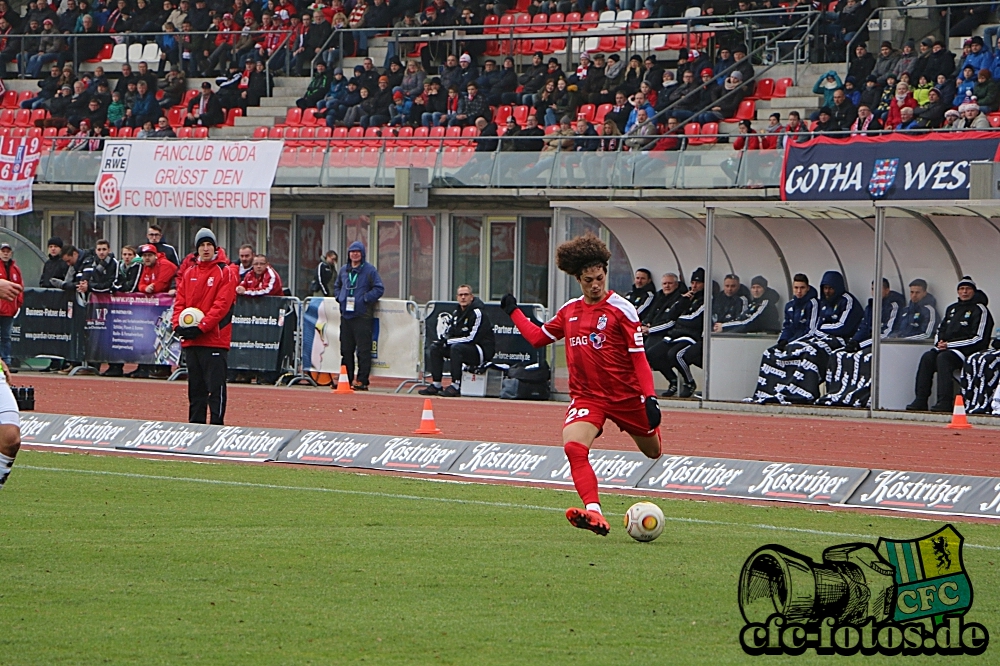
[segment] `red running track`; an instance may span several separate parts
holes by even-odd
[[[948,430],[941,425],[758,414],[712,412],[695,410],[665,410],[661,428],[665,452],[688,455],[980,475],[1000,477],[1000,430],[989,427],[962,431]],[[226,422],[231,425],[321,430],[407,436],[419,425],[422,404],[420,396],[370,392],[366,394],[335,395],[327,388],[230,385]],[[139,419],[185,421],[187,413],[186,383],[157,380],[136,380],[23,373],[14,376],[14,384],[36,386],[36,409],[41,412]],[[493,399],[435,398],[432,403],[438,425],[448,439],[558,445],[566,403],[507,402]],[[607,449],[632,449],[632,440],[609,422],[597,446]]]

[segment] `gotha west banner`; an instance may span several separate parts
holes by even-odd
[[[782,201],[853,201],[879,199],[916,200],[969,199],[969,163],[976,161],[994,161],[1000,147],[1000,134],[992,132],[902,134],[896,133],[873,137],[859,137],[848,139],[821,137],[799,144],[790,143],[786,150],[781,186]]]

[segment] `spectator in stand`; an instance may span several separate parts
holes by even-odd
[[[154,92],[150,90],[145,80],[140,80],[137,84],[137,97],[133,106],[127,113],[127,124],[132,127],[141,127],[145,122],[149,121],[155,123],[161,115],[162,110],[157,102]]]
[[[627,124],[631,115],[633,108],[629,102],[624,91],[618,90],[615,94],[615,101],[611,110],[606,114],[605,119],[611,119],[619,130]]]
[[[134,138],[138,139],[142,139],[153,138],[153,133],[155,132],[155,128],[151,121],[147,121],[142,127],[134,132]]]
[[[409,124],[410,113],[413,105],[412,101],[408,99],[402,91],[398,90],[393,93],[393,101],[389,108],[389,119],[387,124],[390,126],[402,126]]]
[[[76,291],[77,275],[76,267],[79,257],[79,251],[72,245],[66,245],[60,249],[60,257],[61,265],[56,267],[53,277],[50,278],[48,284],[41,286],[49,288],[61,289],[65,291]]]
[[[341,267],[334,285],[334,293],[340,305],[341,319],[340,335],[342,363],[347,369],[348,378],[355,391],[368,391],[370,373],[373,323],[373,311],[377,302],[384,293],[384,286],[376,268],[365,260],[365,247],[360,241],[355,241],[348,248],[348,261]],[[357,352],[357,375],[355,375],[355,356]]]
[[[625,145],[632,150],[646,150],[655,140],[655,136],[658,131],[655,125],[648,121],[649,117],[645,108],[640,108],[636,110],[636,122],[626,134]]]
[[[461,396],[462,373],[465,368],[478,368],[493,359],[495,342],[492,325],[485,311],[484,303],[474,295],[471,286],[463,284],[458,287],[457,296],[458,306],[452,316],[450,325],[446,333],[431,344],[429,354],[432,383],[418,392],[423,396],[439,395],[447,397]],[[444,358],[450,359],[452,381],[450,386],[445,389],[442,384]]]
[[[834,70],[830,70],[819,78],[812,89],[813,94],[819,95],[823,95],[824,99],[820,106],[825,106],[830,107],[835,103],[833,98],[834,92],[843,88],[843,84],[838,74]],[[811,117],[813,121],[817,117]]]
[[[374,109],[373,104],[374,100],[371,96],[367,88],[360,87],[358,91],[358,103],[348,107],[345,112],[342,123],[344,126],[351,127],[365,123],[363,126],[367,126],[367,120],[373,112]]]
[[[109,38],[100,36],[100,28],[96,25],[92,16],[85,13],[80,20],[79,28],[74,23],[74,28],[63,32],[71,32],[77,35],[87,35],[83,37],[78,36],[70,38],[70,51],[75,50],[75,56],[81,63],[97,56],[105,44],[110,42]]]
[[[378,85],[376,89],[373,93],[368,108],[368,114],[361,119],[361,125],[365,127],[385,125],[389,121],[390,115],[390,107],[393,101],[393,91],[387,76],[383,76],[378,79]]]
[[[124,96],[128,90],[128,83],[136,83],[138,79],[136,74],[132,70],[131,66],[126,63],[121,66],[121,73],[116,83],[114,90],[117,91]]]
[[[324,62],[320,61],[316,65],[314,73],[306,89],[304,96],[296,100],[295,105],[299,108],[303,110],[316,107],[318,102],[324,98],[329,91],[331,83],[334,78],[332,74],[328,73]]]
[[[939,7],[940,21],[940,28],[943,34],[949,34],[953,36],[967,36],[972,34],[974,30],[987,21],[992,10],[989,4],[953,7],[949,15],[947,5]],[[950,24],[950,32],[945,31]]]
[[[30,109],[32,110],[48,106],[48,101],[54,98],[63,85],[62,76],[62,71],[57,63],[50,68],[50,76],[40,80],[37,83],[39,90],[38,94],[34,97],[24,101],[20,105],[22,109]]]
[[[857,0],[847,0],[836,16],[836,26],[843,42],[848,43],[852,40],[859,31],[863,30],[869,14]]]
[[[699,91],[702,85],[695,80],[695,73],[689,70],[681,74],[681,82],[675,86],[665,95],[659,96],[656,111],[665,111],[668,107],[672,109],[671,116],[685,119],[691,115],[699,109],[698,105],[700,98]]]
[[[181,61],[183,62],[183,69],[188,76],[194,77],[202,71],[204,66],[204,53],[208,51],[207,42],[207,36],[200,32],[193,32],[194,28],[192,22],[189,20],[182,23],[181,31],[176,38],[178,42]]]
[[[868,106],[862,105],[858,107],[856,119],[850,128],[852,135],[867,136],[882,132],[882,123],[872,114],[871,110]]]
[[[480,95],[476,82],[470,82],[467,86],[467,94],[459,100],[457,111],[453,116],[449,115],[448,126],[457,126],[464,127],[475,123],[475,120],[480,117],[484,117],[489,111],[489,107],[484,96]]]
[[[281,280],[279,275],[269,264],[265,255],[259,254],[252,258],[252,270],[246,272],[236,289],[236,294],[250,297],[273,296],[281,296],[283,293]]]
[[[221,70],[232,55],[233,48],[239,37],[239,27],[235,22],[232,13],[225,13],[216,28],[214,42],[205,42],[203,53],[205,60],[202,71],[203,76],[210,77]]]
[[[4,16],[0,16],[0,71],[6,72],[7,65],[12,62],[16,62],[21,50],[21,39],[16,36],[16,32],[12,26]]]
[[[8,366],[11,362],[12,336],[12,327],[15,316],[20,309],[24,299],[23,294],[24,283],[20,270],[13,258],[13,250],[11,245],[4,241],[0,245],[0,279],[16,284],[18,293],[14,300],[0,300],[0,357]]]
[[[754,80],[755,71],[749,58],[747,58],[747,48],[743,45],[739,45],[733,48],[733,57],[737,65],[736,69],[730,76],[734,74],[739,73],[741,82],[744,82],[743,89],[743,96],[752,95],[756,88],[756,84]]]
[[[984,69],[988,70],[992,68],[994,60],[992,52],[984,47],[984,41],[982,37],[976,36],[969,40],[970,52],[963,60],[960,67],[961,71],[959,78],[960,82],[968,76],[964,73],[967,68],[971,67],[974,73]]]
[[[174,247],[163,240],[163,234],[162,229],[159,225],[151,224],[147,229],[146,237],[147,243],[152,245],[156,248],[157,252],[162,254],[167,260],[176,266],[180,265],[179,255]]]
[[[217,97],[212,91],[210,82],[202,82],[202,90],[200,95],[193,98],[188,105],[188,112],[184,121],[184,127],[213,127],[223,124],[225,117],[220,103]]]
[[[355,53],[355,46],[354,33],[349,29],[347,16],[340,11],[331,18],[332,35],[328,41],[331,47],[322,52],[322,58],[329,68],[341,63],[343,58],[350,54]]]
[[[972,65],[966,65],[963,69],[951,105],[956,107],[967,101],[967,98],[973,95],[974,86],[978,83],[977,72]]]
[[[954,74],[955,68],[955,55],[946,49],[944,44],[939,41],[935,41],[923,68],[916,67],[910,76],[917,76],[924,75],[930,80],[936,80],[939,74],[943,74],[950,78]]]
[[[948,307],[937,329],[935,346],[921,357],[916,376],[915,399],[905,408],[909,411],[927,411],[933,378],[937,373],[937,403],[929,408],[931,412],[951,412],[954,404],[954,382],[952,378],[954,371],[961,368],[966,358],[972,353],[986,349],[989,345],[994,322],[988,307],[988,297],[978,288],[970,276],[964,276],[958,283],[958,301]]]
[[[295,60],[298,75],[303,76],[308,72],[312,61],[320,56],[325,45],[332,32],[331,24],[326,21],[322,11],[318,9],[314,12],[303,12],[302,19],[305,30],[301,33],[296,42],[289,47]],[[341,54],[337,53],[337,61],[334,65],[339,64]],[[326,67],[331,68],[329,62]]]
[[[447,96],[441,93],[440,77],[424,78],[424,92],[415,98],[411,110],[411,118],[413,123],[427,127],[438,126],[441,117],[447,112]]]
[[[28,20],[28,27],[20,41],[20,47],[17,58],[19,72],[26,73],[30,59],[40,51],[41,35],[42,29],[41,24],[36,17]]]
[[[632,129],[637,123],[645,121],[639,120],[639,111],[644,112],[646,119],[655,115],[655,110],[646,100],[644,95],[641,91],[636,93],[630,101],[633,108],[625,125],[624,130],[626,134],[630,134]],[[680,121],[686,118],[679,118]]]
[[[833,95],[834,104],[830,107],[832,124],[837,130],[842,131],[850,130],[857,118],[857,109],[847,98],[844,90],[836,90]]]
[[[855,80],[865,80],[873,71],[876,63],[873,55],[867,51],[865,43],[861,42],[856,45],[855,50],[855,56],[850,65],[847,74],[854,77]]]
[[[519,131],[518,136],[522,138],[516,144],[515,150],[522,152],[541,152],[544,148],[544,130],[538,126],[537,117],[533,114],[527,117],[525,129]]]
[[[987,113],[995,112],[1000,106],[1000,86],[992,77],[990,70],[984,68],[979,70],[976,83],[973,87],[972,93],[979,105],[982,113]]]
[[[534,104],[534,96],[543,87],[546,80],[547,67],[543,61],[543,54],[540,50],[533,54],[532,60],[532,64],[524,70],[518,78],[518,82],[522,88],[520,95],[520,104],[531,106]]]
[[[512,104],[516,102],[516,96],[515,91],[518,87],[517,78],[514,61],[512,57],[506,57],[503,62],[503,65],[495,82],[487,92],[487,99],[491,105]]]
[[[124,103],[121,99],[121,95],[115,91],[112,95],[112,100],[107,110],[107,121],[109,125],[118,128],[122,127],[126,118],[126,111]]]
[[[107,110],[101,106],[100,98],[92,97],[88,103],[88,111],[85,117],[92,128],[104,128],[107,123]]]
[[[169,34],[160,35],[156,37],[156,42],[160,51],[157,75],[162,77],[168,64],[172,66],[177,65],[180,61],[180,43],[176,34],[176,30],[174,24],[168,21],[163,27],[164,32]]]
[[[942,126],[944,122],[944,116],[949,107],[943,99],[940,91],[936,88],[933,88],[928,91],[928,99],[927,103],[914,110],[913,114],[917,121],[920,128],[934,129]]]
[[[914,49],[915,44],[913,39],[909,39],[903,46],[896,63],[893,68],[893,72],[897,77],[904,73],[912,74],[917,62],[918,56]]]
[[[975,97],[971,97],[969,102],[964,103],[959,107],[958,111],[961,117],[953,124],[954,129],[959,130],[988,130],[991,126],[986,116],[981,113],[980,107]]]
[[[901,80],[896,86],[895,94],[890,103],[884,126],[888,130],[892,130],[897,128],[901,121],[901,108],[908,107],[912,110],[917,108],[918,104],[913,97],[908,85]]]
[[[903,107],[900,111],[900,121],[894,130],[901,132],[907,132],[921,128],[919,122],[914,117],[914,110],[910,107]]]
[[[761,148],[767,150],[772,150],[777,148],[781,139],[780,135],[784,132],[784,128],[781,124],[781,118],[780,113],[776,112],[769,115],[768,124],[764,131],[764,136],[761,137]]]
[[[676,118],[671,117],[667,118],[665,135],[655,141],[649,150],[656,151],[675,151],[680,150],[686,147],[686,141],[683,136],[683,132],[682,127]]]
[[[956,109],[949,109],[945,114],[944,123],[942,127],[944,129],[956,129],[955,126],[961,117],[959,113]]]
[[[168,119],[164,116],[160,116],[158,120],[155,128],[150,135],[151,138],[175,138],[177,137],[176,133],[170,125]]]
[[[734,151],[757,150],[761,148],[761,143],[759,135],[753,130],[751,121],[747,120],[741,120],[738,125],[738,133],[733,142],[733,147]],[[720,168],[730,178],[732,183],[736,184],[743,155],[736,155],[728,158],[720,164]]]
[[[64,52],[66,47],[65,40],[54,27],[54,21],[48,18],[43,21],[43,28],[40,34],[38,52],[28,58],[27,69],[27,75],[31,78],[40,78],[42,68],[49,62],[58,61],[61,66],[65,56]]]
[[[817,114],[817,119],[812,129],[814,137],[820,136],[837,130],[832,121],[832,110],[828,107],[822,107]]]
[[[722,45],[718,52],[713,69],[714,76],[717,84],[722,85],[728,75],[722,73],[736,63],[733,57],[730,49]]]
[[[848,99],[855,107],[860,103],[861,97],[861,91],[856,88],[856,83],[852,77],[847,77],[844,82],[843,91]]]
[[[460,90],[466,90],[468,83],[477,80],[480,74],[479,69],[474,66],[471,56],[467,53],[463,53],[459,58],[459,71],[460,75],[459,82],[459,86]]]
[[[901,55],[894,48],[891,42],[887,41],[883,41],[880,47],[880,53],[876,61],[873,70],[869,73],[877,76],[880,83],[884,84],[887,76],[895,72],[895,68],[899,61]]]
[[[177,65],[173,65],[167,74],[162,84],[162,88],[164,92],[163,96],[158,102],[161,109],[165,110],[182,103],[183,97],[186,92],[186,80],[184,74]]]

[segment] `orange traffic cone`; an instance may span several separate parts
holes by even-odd
[[[334,394],[352,394],[353,390],[351,389],[347,373],[346,365],[342,365],[341,368],[339,378],[336,386],[333,391]]]
[[[953,429],[969,429],[973,426],[968,422],[964,405],[964,401],[962,395],[957,395],[956,397],[951,421],[947,427]]]
[[[422,434],[431,435],[442,434],[441,430],[437,428],[430,398],[424,400],[421,421],[419,428],[412,433],[417,434]]]

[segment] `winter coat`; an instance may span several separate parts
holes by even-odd
[[[935,297],[930,294],[926,294],[923,299],[916,303],[908,301],[899,316],[899,324],[896,331],[889,337],[903,339],[929,339],[935,334],[938,323]]]
[[[974,352],[985,350],[989,346],[994,324],[993,318],[988,308],[988,298],[984,292],[977,290],[970,300],[953,303],[947,309],[937,331],[936,341],[947,341],[949,349],[954,349],[966,356]]]
[[[901,53],[893,69],[893,73],[899,78],[901,74],[913,72],[915,66],[918,58],[916,52],[911,51],[910,55]]]
[[[817,291],[814,287],[810,286],[805,296],[801,298],[793,298],[784,306],[784,320],[779,341],[793,341],[810,334],[815,331],[818,323],[819,307]]]
[[[741,284],[736,293],[732,296],[727,296],[723,291],[713,297],[712,306],[712,322],[725,324],[741,318],[748,308],[751,298],[749,290],[745,285]]]
[[[689,297],[681,296],[672,307],[668,318],[672,319],[674,324],[667,332],[667,337],[675,340],[684,337],[691,339],[697,342],[702,340],[704,321],[704,289]]]
[[[746,309],[740,317],[721,323],[723,332],[732,333],[758,333],[763,332],[774,333],[781,330],[777,304],[780,298],[774,289],[768,287],[760,298],[750,300]]]
[[[478,297],[474,297],[472,302],[463,310],[460,306],[452,313],[452,322],[445,336],[444,342],[448,345],[464,344],[471,343],[479,346],[482,351],[484,362],[491,360],[495,352],[495,341],[492,324],[485,311],[485,305]]]
[[[987,107],[991,111],[996,111],[1000,105],[1000,85],[995,80],[990,79],[983,83],[977,82],[973,87],[973,94],[977,99],[977,103],[982,107]]]
[[[59,254],[54,257],[50,257],[45,261],[38,285],[42,288],[53,288],[50,279],[64,276],[66,272],[66,264]]]
[[[637,313],[641,319],[654,300],[657,292],[651,280],[643,287],[634,287],[625,297],[635,308]]]
[[[156,263],[151,267],[142,265],[136,290],[141,293],[150,293],[155,294],[167,292],[169,290],[171,282],[177,272],[177,266],[165,258],[162,253],[158,253]],[[150,285],[154,286],[152,292],[145,291]]]
[[[19,268],[13,258],[7,263],[0,261],[0,278],[17,284],[23,286],[23,277]],[[24,298],[23,291],[12,301],[4,300],[0,300],[0,318],[5,317],[14,317],[23,303]]]
[[[662,318],[669,313],[671,308],[682,295],[688,291],[688,287],[679,281],[677,288],[669,294],[665,294],[662,290],[657,290],[654,298],[652,302],[646,309],[640,318],[643,324],[650,326],[663,323]]]
[[[984,48],[978,53],[969,53],[962,62],[958,69],[958,76],[961,77],[962,71],[967,66],[972,66],[976,76],[981,69],[991,70],[994,59],[992,54]]]
[[[98,293],[111,293],[114,289],[119,273],[119,263],[113,254],[109,254],[103,261],[99,260],[96,254],[90,253],[81,261],[82,280],[87,280],[89,292]]]
[[[890,291],[889,295],[881,301],[881,339],[885,339],[891,336],[898,328],[900,324],[899,316],[905,306],[905,299],[899,292]],[[856,342],[861,343],[871,339],[873,326],[873,299],[869,299],[860,325],[852,338]]]
[[[250,297],[271,296],[281,296],[283,293],[281,279],[277,272],[271,267],[267,266],[265,272],[259,276],[253,270],[247,271],[240,285],[246,290],[243,295]]]
[[[900,57],[898,51],[892,51],[888,57],[880,55],[877,59],[871,74],[877,76],[880,83],[884,83],[889,74],[894,73],[895,68],[899,61]]]
[[[824,95],[823,103],[818,106],[822,107],[824,106],[831,107],[834,105],[833,94],[837,89],[843,88],[843,83],[838,73],[832,70],[830,70],[819,78],[815,84],[812,91],[815,95]],[[824,84],[828,76],[834,76],[835,86],[829,87]]]
[[[203,332],[195,338],[182,340],[181,347],[204,347],[230,349],[232,330],[231,322],[236,296],[236,280],[237,270],[229,262],[223,249],[219,248],[214,259],[206,262],[200,260],[187,269],[178,283],[172,318],[172,325],[176,330],[181,311],[189,307],[194,307],[204,312],[204,317],[197,327]]]
[[[821,295],[823,286],[831,286],[834,290],[833,296],[828,299],[821,297],[818,321],[818,331],[827,335],[838,337],[846,340],[853,337],[864,315],[863,309],[857,298],[851,293],[846,291],[845,281],[841,273],[837,271],[827,271],[824,275],[821,284]]]
[[[141,260],[137,256],[128,264],[119,261],[119,273],[114,288],[115,292],[127,293],[136,292],[140,273],[142,268]]]
[[[341,267],[332,291],[340,304],[341,317],[346,319],[371,316],[370,305],[373,309],[375,303],[384,293],[384,287],[377,269],[371,264],[366,261],[366,252],[363,244],[359,241],[355,241],[348,247],[348,253],[356,250],[361,252],[361,263],[356,267],[352,266],[349,260]],[[354,306],[351,312],[346,311],[348,298],[353,298]]]

